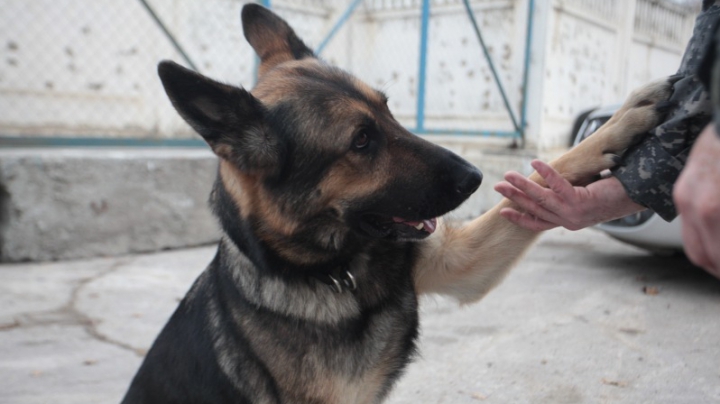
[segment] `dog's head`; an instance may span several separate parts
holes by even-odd
[[[242,218],[256,224],[254,231],[272,245],[287,247],[292,244],[306,250],[336,251],[362,238],[402,240],[422,239],[435,231],[435,218],[455,208],[477,189],[481,181],[481,172],[458,156],[408,132],[393,117],[387,106],[387,97],[349,74],[318,59],[283,20],[261,6],[249,4],[242,9],[244,35],[260,57],[259,82],[252,92],[214,81],[171,62],[161,62],[158,71],[168,96],[179,113],[206,141],[220,158],[220,180]]]

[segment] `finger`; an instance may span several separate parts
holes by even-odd
[[[683,244],[687,257],[696,265],[706,268],[711,267],[712,263],[705,249],[699,234],[693,225],[692,218],[683,218],[682,229]]]
[[[566,200],[571,199],[573,195],[573,185],[563,177],[556,170],[546,163],[539,160],[532,160],[531,165],[538,173],[538,174],[544,178],[550,189],[551,189],[562,198]]]
[[[716,277],[720,277],[720,248],[718,248],[718,241],[720,241],[720,217],[715,216],[713,217],[701,216],[701,218],[703,225],[699,226],[695,226],[696,234],[702,244],[701,248],[706,257],[707,262],[702,266]],[[716,212],[720,213],[716,208]]]
[[[512,171],[505,174],[504,179],[511,184],[524,192],[528,193],[527,190],[529,190],[533,193],[540,193],[547,190],[547,189],[533,181],[520,174]]]
[[[696,211],[693,207],[693,200],[692,177],[688,177],[689,172],[685,169],[676,182],[673,192],[673,198],[679,213],[683,216],[682,221],[682,233],[684,249],[688,258],[695,264],[704,268],[708,269],[713,263],[706,245],[703,240],[708,240],[702,233],[703,225],[697,225],[697,223],[702,223],[702,219],[696,215]]]
[[[528,206],[536,205],[536,203],[531,199],[522,191],[508,182],[503,181],[495,185],[494,189],[498,192],[503,196],[508,199],[520,206],[524,208]]]
[[[720,249],[717,244],[720,239],[720,234],[716,234],[710,238],[706,239],[705,249],[708,253],[711,263],[707,269],[713,273],[716,277],[720,278]],[[720,221],[715,224],[720,226]]]
[[[680,214],[688,214],[686,213],[689,209],[690,205],[690,198],[688,198],[688,195],[692,195],[692,190],[690,186],[690,182],[688,176],[689,170],[683,170],[673,186],[673,192],[672,196],[678,212]]]
[[[506,174],[505,179],[508,182],[524,193],[528,197],[536,204],[551,212],[556,213],[562,211],[562,204],[559,196],[549,189],[543,187],[534,182],[529,180],[517,173],[510,172]],[[544,218],[548,220],[552,219]]]
[[[558,225],[535,217],[526,213],[522,213],[512,208],[503,208],[500,212],[501,216],[515,224],[528,230],[535,231],[543,231],[558,227]]]
[[[500,182],[495,186],[495,190],[516,204],[524,211],[535,217],[544,221],[555,223],[557,225],[563,225],[561,218],[553,212],[549,211],[539,204],[533,199],[529,197],[523,192],[507,182]]]
[[[517,188],[511,184],[503,181],[495,185],[494,190],[501,194],[504,197],[508,199],[516,204],[520,206],[529,206],[535,203],[529,198],[521,191]]]
[[[720,265],[715,265],[715,266],[710,268],[706,268],[708,272],[717,278],[720,279]]]

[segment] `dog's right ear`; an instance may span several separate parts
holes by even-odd
[[[258,76],[262,77],[264,73],[281,63],[315,56],[312,50],[304,44],[287,22],[263,6],[249,2],[242,8],[241,17],[244,35],[259,57],[261,62],[258,71]]]
[[[276,137],[268,135],[268,130],[264,122],[265,109],[259,101],[244,89],[215,81],[170,61],[162,61],[158,66],[158,73],[167,94],[175,109],[188,124],[203,137],[218,156],[234,163],[242,170],[247,171],[267,170],[276,166],[279,159],[279,145]]]

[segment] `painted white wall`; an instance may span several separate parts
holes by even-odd
[[[194,137],[172,109],[163,92],[154,70],[159,59],[182,60],[137,1],[97,0],[4,0],[0,18],[0,135],[51,135],[147,137]],[[677,7],[658,5],[651,0],[536,0],[528,107],[527,147],[544,150],[564,145],[574,115],[589,107],[618,102],[635,86],[675,71],[692,26],[693,14]],[[429,36],[426,97],[426,128],[448,129],[511,130],[511,124],[460,0],[432,0],[432,17]],[[391,109],[403,123],[414,127],[417,98],[420,16],[420,0],[366,0],[321,55],[389,94]],[[206,76],[249,87],[253,84],[255,57],[242,35],[238,16],[242,0],[149,0]],[[472,6],[513,107],[519,115],[528,0],[471,0]],[[276,0],[274,7],[312,48],[318,45],[346,7],[349,0]]]
[[[673,5],[650,0],[550,0],[542,2],[544,8],[537,28],[546,31],[545,43],[536,44],[535,51],[545,52],[541,63],[534,64],[533,68],[543,71],[542,89],[534,91],[533,96],[542,99],[542,103],[533,104],[536,125],[529,130],[529,144],[540,150],[548,150],[565,146],[574,116],[588,108],[621,103],[633,89],[655,79],[673,74],[677,69],[686,44],[692,32],[693,12]]]

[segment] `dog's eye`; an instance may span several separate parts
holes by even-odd
[[[363,149],[367,147],[368,146],[370,142],[370,138],[368,134],[364,131],[362,131],[354,138],[353,143],[353,148],[357,150]]]

